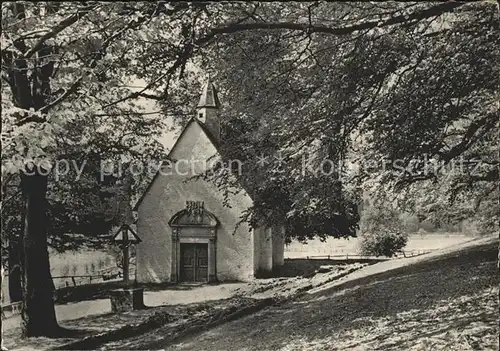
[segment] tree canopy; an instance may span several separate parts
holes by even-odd
[[[294,225],[289,233],[297,237],[338,235],[353,235],[358,219],[354,212],[362,193],[371,193],[372,197],[387,198],[389,194],[406,208],[430,218],[446,213],[444,217],[453,222],[471,215],[483,223],[486,231],[494,229],[498,175],[499,42],[497,5],[490,2],[458,3],[391,3],[369,4],[349,3],[331,4],[327,3],[261,4],[247,10],[248,17],[229,29],[219,30],[233,34],[214,38],[213,45],[202,48],[202,66],[211,68],[225,95],[222,100],[227,102],[224,120],[229,131],[246,130],[227,137],[226,150],[229,155],[246,161],[253,166],[247,177],[262,198],[261,207],[265,213],[280,207]],[[262,155],[270,156],[264,168],[257,166]],[[333,161],[336,169],[329,169],[325,159]],[[307,163],[313,154],[317,163]],[[430,206],[429,196],[434,198],[435,206]],[[316,223],[328,225],[315,227]]]

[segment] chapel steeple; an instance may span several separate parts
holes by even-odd
[[[197,106],[197,119],[205,125],[213,138],[215,138],[219,143],[220,139],[220,120],[219,116],[220,102],[218,96],[217,91],[214,85],[211,81],[209,75],[207,82],[202,91],[201,97]]]

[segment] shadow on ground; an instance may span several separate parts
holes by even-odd
[[[72,287],[66,287],[56,290],[56,303],[60,304],[108,298],[111,290],[122,288],[125,286],[122,281],[114,281],[112,282],[106,282],[102,283],[81,285]],[[130,284],[134,287],[144,288],[145,291],[179,290],[191,290],[199,286],[199,284],[175,284],[168,282],[164,283],[150,283]]]
[[[333,266],[350,264],[357,263],[364,263],[373,264],[387,260],[385,259],[358,259],[348,260],[326,259],[285,259],[283,266],[275,268],[269,277],[312,277],[321,266]]]

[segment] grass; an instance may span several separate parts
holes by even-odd
[[[498,242],[465,249],[390,271],[369,276],[318,292],[300,300],[271,308],[254,315],[227,324],[179,343],[175,347],[185,350],[351,350],[498,350],[498,270],[497,266]]]
[[[356,262],[359,263],[375,264],[376,263],[384,260],[370,259],[347,260],[317,259],[299,259],[285,259],[284,265],[280,267],[276,267],[273,271],[272,276],[275,277],[310,277],[314,275],[318,269],[322,266],[334,266],[351,264]]]
[[[18,328],[8,330],[2,334],[6,348],[13,350],[41,350],[66,349],[65,344],[78,341],[85,337],[97,337],[95,340],[88,340],[82,349],[96,349],[101,343],[114,342],[105,340],[111,335],[102,335],[111,332],[115,341],[120,343],[128,337],[171,322],[180,325],[172,327],[172,325],[165,326],[163,332],[171,333],[176,332],[183,327],[182,323],[188,321],[196,321],[197,318],[206,319],[216,318],[219,314],[225,314],[242,306],[255,304],[255,300],[242,297],[233,297],[231,298],[180,305],[167,305],[154,308],[149,307],[139,310],[121,313],[107,313],[95,316],[89,316],[72,320],[60,321],[60,335],[51,338],[42,337],[23,339]],[[144,340],[141,335],[137,340]],[[129,349],[130,345],[123,348]],[[98,337],[100,333],[103,337]]]

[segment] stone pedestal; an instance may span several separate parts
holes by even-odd
[[[111,306],[112,312],[116,313],[119,312],[123,312],[141,309],[145,307],[143,297],[143,288],[125,288],[123,289],[118,289],[110,291]]]

